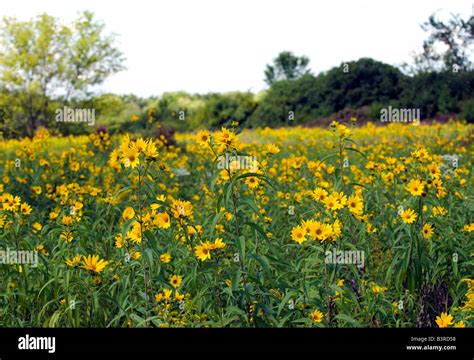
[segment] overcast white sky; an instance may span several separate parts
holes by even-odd
[[[395,65],[410,60],[410,52],[421,48],[422,42],[426,36],[419,26],[435,11],[443,9],[441,14],[458,13],[465,18],[472,13],[473,1],[469,0],[324,0],[129,0],[0,0],[0,17],[8,15],[25,20],[44,11],[69,23],[83,10],[92,10],[106,25],[106,31],[119,34],[117,45],[125,53],[127,70],[112,76],[101,86],[101,90],[119,93],[134,93],[141,96],[158,95],[166,91],[184,90],[190,92],[205,93],[211,91],[221,92],[237,90],[258,92],[264,88],[263,73],[265,67],[280,51],[287,50],[309,57],[312,71],[318,73],[346,61],[369,57]]]

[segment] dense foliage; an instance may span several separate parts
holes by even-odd
[[[53,137],[43,129],[32,139],[12,140],[0,143],[0,166],[4,169],[0,181],[0,239],[3,249],[38,252],[38,264],[0,264],[0,326],[222,327],[357,327],[461,327],[473,325],[474,298],[473,259],[473,126],[460,124],[368,126],[353,128],[334,122],[328,130],[295,128],[247,130],[237,136],[237,129],[176,134],[177,145],[169,144],[164,137],[149,139],[117,135],[112,137],[101,131],[87,136]],[[331,255],[339,251],[346,255],[336,258]]]

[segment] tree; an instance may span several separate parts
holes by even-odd
[[[0,87],[2,94],[0,106],[8,108],[12,120],[3,126],[12,126],[21,132],[31,135],[37,127],[51,124],[53,120],[52,114],[54,108],[71,100],[87,97],[92,86],[100,84],[111,74],[123,69],[122,64],[124,60],[120,51],[113,46],[114,39],[112,35],[103,35],[104,25],[94,20],[92,12],[84,12],[70,27],[60,24],[59,20],[46,14],[41,15],[29,21],[19,21],[14,18],[4,18],[0,28]]]
[[[403,89],[402,84],[405,76],[396,68],[369,58],[362,58],[358,60],[345,63],[317,76],[307,74],[293,81],[287,80],[278,82],[272,85],[258,106],[249,119],[249,124],[253,126],[266,126],[275,127],[287,125],[297,125],[311,121],[321,117],[326,117],[346,109],[357,109],[377,102],[385,104],[398,98]],[[348,72],[344,72],[344,65],[347,65]]]
[[[458,15],[451,15],[451,19],[446,23],[436,18],[435,13],[429,17],[428,21],[421,25],[422,29],[430,34],[423,44],[423,52],[413,54],[414,64],[412,65],[404,64],[403,66],[407,72],[413,74],[427,72],[453,70],[457,71],[462,70],[469,70],[472,64],[470,57],[472,50],[471,46],[474,42],[474,15],[465,21]]]
[[[305,56],[300,57],[296,56],[291,52],[285,51],[279,54],[277,58],[274,59],[274,65],[267,65],[265,72],[265,81],[268,85],[272,85],[274,82],[284,80],[295,80],[299,78],[306,73],[310,73],[307,67],[309,63],[309,59]]]
[[[464,71],[461,76],[450,71],[432,72],[419,73],[411,77],[405,78],[403,82],[403,90],[399,98],[400,106],[406,108],[419,108],[423,118],[429,118],[441,114],[445,114],[459,113],[461,109],[462,104],[472,98],[472,94],[474,94],[474,71]]]
[[[324,90],[322,81],[320,76],[315,77],[310,74],[306,74],[298,79],[292,81],[288,80],[278,81],[272,85],[248,120],[248,125],[252,127],[264,126],[275,127],[297,125],[307,122],[318,117],[323,113],[331,113],[331,111],[323,108],[323,99],[322,95]]]
[[[236,121],[240,124],[244,124],[255,109],[257,104],[252,93],[248,92],[230,92],[225,94],[212,93],[207,95],[204,106],[200,107],[191,121],[195,128],[203,127],[208,129],[211,128],[218,128],[222,126],[230,126],[232,121]]]
[[[324,92],[323,97],[328,109],[331,107],[333,112],[337,112],[346,108],[358,108],[369,105],[375,102],[385,103],[398,98],[402,90],[402,81],[404,77],[400,70],[390,65],[368,58],[361,58],[356,61],[352,61],[341,64],[341,66],[333,68],[324,74],[320,75],[324,82]],[[347,66],[348,72],[343,72],[344,65]]]

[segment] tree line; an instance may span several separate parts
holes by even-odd
[[[310,71],[308,58],[284,50],[263,70],[268,89],[260,93],[241,92],[194,94],[183,92],[165,93],[160,96],[141,98],[134,95],[95,94],[93,90],[109,76],[125,68],[125,58],[116,46],[114,34],[105,34],[105,26],[89,12],[85,12],[71,25],[63,25],[60,20],[45,14],[28,21],[20,21],[13,18],[4,18],[0,28],[0,132],[3,137],[31,136],[38,127],[44,126],[66,134],[78,134],[95,130],[79,124],[56,123],[54,111],[66,105],[72,108],[93,108],[97,117],[95,123],[113,132],[128,131],[140,131],[153,128],[156,122],[177,130],[193,130],[201,128],[216,128],[236,122],[246,127],[268,126],[273,127],[308,124],[317,125],[322,119],[357,115],[369,119],[378,119],[382,107],[419,108],[423,119],[451,115],[474,122],[474,75],[471,58],[474,35],[474,17],[465,20],[454,14],[449,21],[440,21],[434,13],[422,27],[428,34],[420,52],[413,55],[413,62],[396,67],[368,58],[344,62],[325,72],[314,74]]]

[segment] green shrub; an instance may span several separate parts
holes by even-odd
[[[474,121],[474,99],[470,99],[463,102],[461,106],[461,112],[463,119],[467,120],[469,123],[473,123]]]

